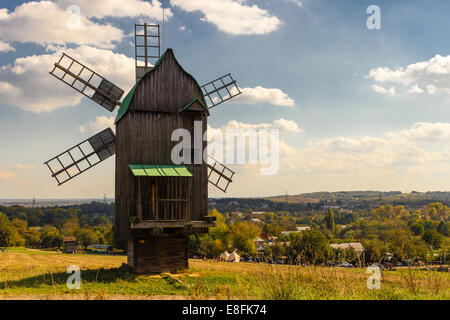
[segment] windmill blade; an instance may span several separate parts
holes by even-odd
[[[136,78],[136,82],[139,82],[147,72],[151,70],[156,61],[160,58],[161,54],[160,42],[160,26],[151,24],[143,23],[145,24],[135,24],[135,56]]]
[[[53,178],[55,178],[59,185],[61,185],[93,167],[116,153],[116,140],[115,135],[111,128],[108,128],[64,152],[44,163],[50,169]]]
[[[207,165],[209,170],[208,177],[208,181],[216,187],[225,193],[226,193],[229,185],[232,181],[232,179],[235,174],[235,172],[230,169],[210,156],[208,156],[208,161]]]
[[[207,100],[208,108],[210,109],[241,94],[242,93],[237,85],[235,80],[232,77],[230,73],[224,76],[210,82],[206,84],[201,87],[204,95]]]
[[[114,111],[115,107],[120,104],[120,100],[124,93],[122,89],[115,85],[86,66],[67,55],[63,54],[59,61],[55,63],[53,69],[50,74],[84,95],[106,109],[111,112]]]

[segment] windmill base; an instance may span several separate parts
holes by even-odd
[[[157,274],[167,272],[176,272],[188,268],[188,239],[186,235],[170,233],[172,234],[163,234],[151,236],[147,236],[144,238],[134,238],[128,240],[128,263],[137,273],[152,274]]]

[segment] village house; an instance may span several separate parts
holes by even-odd
[[[365,250],[362,244],[358,242],[354,242],[352,243],[344,243],[334,244],[330,244],[330,248],[331,247],[335,249],[339,249],[344,250],[348,249],[353,248],[355,252],[356,252],[358,256],[362,256],[361,255]]]

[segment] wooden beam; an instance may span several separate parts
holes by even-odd
[[[208,221],[142,221],[135,223],[131,222],[131,229],[143,229],[166,228],[184,228],[188,227],[195,228],[202,228],[215,227],[215,223]]]

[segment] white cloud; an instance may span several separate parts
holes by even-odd
[[[436,55],[436,56],[427,61],[411,64],[405,67],[401,67],[394,70],[386,67],[381,67],[370,70],[368,77],[380,83],[396,83],[406,86],[415,85],[407,92],[412,93],[421,93],[424,91],[419,87],[426,88],[429,95],[433,95],[439,93],[450,94],[450,55],[443,57],[445,56]]]
[[[0,97],[3,103],[19,107],[23,110],[37,112],[49,111],[63,107],[72,106],[79,104],[83,96],[65,84],[48,74],[54,63],[58,61],[62,54],[61,49],[56,52],[42,55],[37,55],[16,59],[13,64],[4,66],[0,68]],[[122,54],[118,54],[107,50],[86,46],[81,46],[74,49],[65,50],[68,55],[90,67],[95,71],[109,80],[113,82],[126,91],[134,84],[134,59],[128,57]]]
[[[298,126],[298,124],[293,121],[289,120],[284,120],[286,119],[282,118],[278,120],[275,120],[274,122],[275,124],[280,127],[280,129],[284,131],[296,133],[300,133],[301,131],[301,130]]]
[[[121,41],[124,36],[123,31],[108,24],[102,24],[96,23],[81,15],[80,18],[80,28],[70,28],[71,14],[51,1],[34,1],[18,5],[14,11],[10,12],[6,9],[0,9],[0,39],[7,41],[30,42],[43,45],[50,44],[64,44],[71,43],[81,45],[93,45],[104,48],[110,48],[114,47],[114,42]]]
[[[15,175],[12,171],[4,170],[0,170],[0,180],[7,180],[13,178]]]
[[[0,52],[3,52],[16,51],[14,47],[13,47],[9,44],[0,40]]]
[[[204,16],[201,20],[214,24],[222,31],[235,35],[267,34],[276,30],[280,27],[281,23],[280,19],[273,15],[267,10],[259,8],[257,5],[246,5],[243,0],[210,0],[206,1],[202,0],[171,0],[171,5],[178,7],[188,12],[201,11]]]
[[[109,127],[113,128],[114,127],[114,123],[115,117],[111,116],[111,117],[104,116],[100,116],[96,118],[96,120],[85,125],[79,127],[81,133],[91,132],[93,133],[97,133]]]
[[[440,141],[450,139],[450,123],[437,123],[419,122],[413,124],[410,129],[403,130],[397,133],[392,132],[388,132],[385,136],[392,138],[402,138],[407,140],[422,141]]]
[[[376,149],[387,145],[389,143],[385,139],[373,137],[349,138],[341,137],[330,139],[325,139],[315,144],[316,148],[322,148],[327,151],[332,152],[367,152],[376,150]]]
[[[283,141],[279,141],[279,144],[280,154],[288,155],[292,155],[296,153],[297,152],[296,149],[288,145],[288,144]]]
[[[82,14],[91,17],[99,18],[112,17],[117,17],[121,18],[128,17],[145,17],[158,21],[162,20],[163,14],[163,10],[161,2],[156,0],[151,1],[135,0],[103,0],[99,1],[87,0],[57,0],[58,5],[62,8],[66,8],[72,5],[76,5],[80,7]],[[169,7],[164,12],[166,19],[172,18],[173,14]]]
[[[240,88],[242,94],[238,96],[234,99],[229,101],[233,103],[256,104],[267,103],[272,104],[278,106],[288,107],[292,107],[295,105],[295,101],[286,94],[282,90],[274,88],[265,88],[258,86],[254,88]],[[234,88],[233,92],[236,92],[236,89]]]
[[[416,83],[415,85],[411,87],[408,91],[410,93],[414,93],[419,94],[424,92],[424,90],[420,88]]]
[[[253,124],[241,122],[234,120],[229,121],[225,126],[219,130],[247,130],[252,129],[256,130],[261,129],[279,129],[284,132],[297,133],[301,132],[301,130],[298,126],[294,121],[286,120],[282,118],[274,121],[273,124],[269,123],[263,123]],[[210,128],[214,130],[216,129]]]
[[[376,85],[372,85],[373,90],[378,93],[384,94],[388,94],[392,96],[396,96],[394,95],[396,94],[395,87],[391,87],[390,89],[387,89],[383,87]]]

